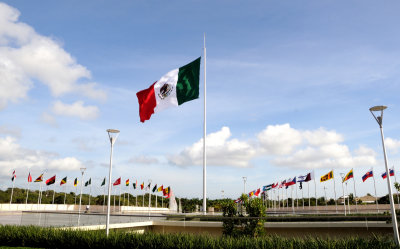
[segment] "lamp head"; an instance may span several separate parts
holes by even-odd
[[[383,117],[383,112],[386,108],[387,110],[387,106],[386,106],[380,105],[382,106],[376,106],[372,107],[369,109],[371,113],[379,125],[381,127],[382,127]],[[376,112],[377,114],[377,115],[375,114]]]
[[[107,129],[106,131],[108,132],[109,138],[112,145],[114,144],[118,136],[120,131],[115,129]]]

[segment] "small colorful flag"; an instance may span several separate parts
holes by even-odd
[[[129,179],[127,179],[126,182],[126,186],[129,186]]]
[[[43,180],[43,174],[42,174],[34,181],[37,182],[42,182]]]
[[[85,183],[85,187],[88,187],[86,186],[91,185],[91,178]]]
[[[365,179],[366,181],[369,177],[373,177],[373,169],[371,168],[366,174],[362,176],[363,183],[364,181],[365,183]]]
[[[117,179],[113,184],[113,186],[116,186],[121,184],[121,177]]]
[[[258,188],[254,194],[257,196],[259,196],[260,192],[261,192],[260,187],[259,190]]]
[[[141,186],[141,190],[143,190],[144,186],[144,182],[139,186]]]
[[[350,179],[351,178],[353,178],[353,169],[349,171],[343,179],[342,183],[343,182],[344,182]]]
[[[320,182],[324,182],[333,178],[334,178],[333,174],[333,170],[328,173],[322,176],[321,175]]]
[[[288,180],[288,181],[285,185],[286,187],[296,184],[296,177],[293,178]]]
[[[14,180],[16,177],[15,169],[12,174],[12,176],[11,180],[14,181]]]
[[[279,183],[278,181],[276,184],[272,184],[272,188],[274,189],[274,188],[278,187]]]
[[[168,188],[163,189],[163,195],[166,196],[169,194],[169,188],[171,187],[166,187]]]
[[[304,182],[308,182],[314,179],[314,172],[309,172],[311,173],[308,173],[305,180],[304,181]]]
[[[284,180],[284,182],[283,180],[279,186],[279,188],[281,188],[285,186],[286,184],[286,180]]]
[[[102,182],[101,186],[104,186],[106,182],[106,178],[105,176]]]
[[[149,183],[146,188],[146,190],[149,190],[151,186],[151,183]]]
[[[30,173],[30,171],[28,177],[28,182],[32,182],[32,177]]]
[[[241,199],[239,198],[237,199],[233,202],[237,203],[241,202]]]
[[[78,184],[78,178],[75,178],[74,183],[75,188]]]
[[[133,188],[136,189],[137,185],[137,180],[136,183],[133,183]]]
[[[304,182],[305,182],[305,181],[307,177],[307,175],[302,175],[297,177],[297,182],[301,182],[299,183]]]
[[[157,192],[159,192],[163,191],[163,185],[161,186],[157,189]]]
[[[60,186],[67,183],[67,177],[66,177],[62,179],[60,183]]]
[[[391,168],[389,174],[391,175],[389,176],[394,176],[394,168],[395,167]],[[385,179],[386,179],[387,175],[385,171],[382,175],[382,178]]]
[[[46,180],[46,184],[47,186],[50,185],[54,184],[56,179],[56,175],[54,175],[54,176]]]
[[[263,191],[268,191],[272,189],[272,185],[274,184],[271,184],[263,186]]]
[[[155,192],[157,189],[157,184],[153,187],[152,192]]]

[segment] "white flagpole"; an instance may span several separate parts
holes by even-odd
[[[67,187],[65,183],[64,189],[65,193],[64,198],[64,206],[66,202],[66,193],[67,189],[66,191]]]
[[[128,196],[128,207],[129,205],[129,198],[130,194],[129,185],[128,183],[128,194],[127,192]]]
[[[400,210],[400,208],[399,193],[396,187],[397,194],[397,198],[399,207]],[[395,171],[394,166],[393,164],[392,170],[393,169],[395,180],[396,183],[397,181]],[[390,176],[390,169],[389,171],[389,178]]]
[[[104,188],[103,201],[103,211],[104,213],[105,203],[105,195],[106,191],[106,187],[104,184]]]
[[[54,204],[55,192],[56,184],[54,181],[53,185],[54,183],[53,194],[52,204]]]
[[[314,170],[313,169],[313,174],[315,189],[315,194],[316,204],[315,202],[316,208],[316,212],[318,212],[318,203],[317,199],[316,184],[316,180],[314,179],[316,179]]]
[[[11,195],[10,200],[10,205],[12,202],[13,196],[13,192],[15,180],[14,174],[15,175],[13,171],[12,183],[13,182]]]
[[[91,204],[90,199],[91,201],[91,193],[92,185],[90,181],[90,186],[89,199],[89,208]]]
[[[156,191],[155,198],[156,200],[155,205],[156,210],[157,208],[157,193]]]
[[[310,184],[309,181],[307,184],[308,188],[308,193],[309,205],[309,209],[311,209],[310,196]]]
[[[305,182],[301,183],[302,187],[302,196],[303,210],[304,208],[304,188],[303,183]]]
[[[334,172],[332,168],[333,177],[334,187],[335,201],[336,214],[337,212],[338,214],[337,203],[337,197],[336,192],[335,181],[336,181],[334,176]]]
[[[291,187],[291,192],[292,206],[292,211],[294,214],[295,210],[294,212],[294,206],[293,191],[293,187]],[[296,191],[297,193],[297,188]]]
[[[203,215],[206,215],[206,167],[206,47],[205,43],[206,37],[204,32],[204,35],[204,83],[204,116],[203,135]]]
[[[379,214],[379,208],[377,198],[376,186],[375,181],[375,174],[373,173],[374,187],[375,192],[376,202],[377,211]],[[372,170],[373,172],[373,169]]]
[[[356,189],[355,181],[354,170],[353,173],[353,177],[354,191],[354,196],[355,194],[354,198],[356,206],[356,211],[358,212],[357,198]]]
[[[344,177],[342,180],[342,186],[343,198],[344,210],[344,214],[346,217],[346,204],[345,200],[347,200],[345,198],[344,185],[343,181]]]
[[[348,192],[347,183],[349,182],[346,181],[345,185],[346,183],[346,193],[348,200],[348,213],[351,214],[350,205],[350,201]]]
[[[29,181],[27,184],[27,190],[26,203],[27,205],[29,191]]]
[[[121,187],[122,183],[120,183],[119,196],[119,200],[118,198],[119,204],[119,209],[118,209],[120,213],[121,211],[120,201],[121,199]]]
[[[296,205],[297,207],[296,208],[298,209],[298,196],[297,191],[298,193],[297,188],[297,180],[295,184],[296,194]]]

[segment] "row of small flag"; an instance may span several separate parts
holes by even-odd
[[[153,187],[152,192],[162,192],[165,197],[169,198],[170,196],[170,187],[164,188],[162,184],[159,188],[156,183]],[[54,176],[46,180],[45,182],[47,186],[54,184],[56,181],[56,175],[54,175]],[[142,190],[150,190],[151,186],[151,183],[148,184],[146,188],[144,187],[145,183],[143,182],[140,186],[141,191]],[[113,186],[117,186],[121,184],[121,178],[120,176],[113,184]],[[34,181],[35,182],[43,182],[43,173]],[[60,186],[66,184],[67,182],[67,177],[64,177],[60,182]],[[11,180],[14,181],[16,178],[16,171],[14,170],[12,174],[12,176]],[[29,171],[27,182],[32,182],[33,179]],[[84,186],[86,187],[90,185],[91,185],[91,177],[89,180],[85,182]],[[137,179],[132,185],[135,190],[138,186],[137,183]],[[106,178],[105,176],[100,186],[104,186],[106,183]],[[75,188],[78,184],[78,178],[75,178],[74,183]],[[130,181],[128,178],[125,182],[125,185],[128,186],[130,185]]]
[[[302,189],[302,182],[308,182],[314,179],[313,171],[309,173],[301,176],[295,177],[285,180],[280,183],[279,182],[263,186],[262,191],[265,192],[273,189],[286,187],[287,188],[292,185],[294,185],[298,182],[300,183],[299,188]],[[334,178],[333,169],[331,171],[324,175],[320,177],[320,182],[324,182]],[[373,171],[373,167],[367,172],[362,176],[363,183],[369,178],[374,176]],[[346,182],[348,180],[352,178],[354,179],[353,168],[342,178],[342,182]],[[252,191],[248,193],[249,197],[257,196],[258,197],[261,192],[261,188]],[[395,176],[394,166],[390,169],[389,176]],[[385,180],[387,176],[386,171],[380,175]],[[236,203],[241,202],[241,198],[237,198],[239,199],[235,200]]]

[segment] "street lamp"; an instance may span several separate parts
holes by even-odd
[[[247,177],[243,176],[245,177],[242,177],[244,182],[244,194],[246,194],[246,185]]]
[[[86,168],[83,167],[81,168],[80,169],[82,175],[81,178],[80,194],[79,207],[78,222],[78,228],[80,223],[81,208],[82,192],[82,186],[84,173],[86,169]]]
[[[383,115],[383,111],[388,107],[386,106],[374,106],[369,109],[371,113],[377,122],[380,128],[381,137],[383,149],[386,173],[387,177],[386,176],[389,194],[389,198],[391,210],[392,221],[394,233],[394,237],[396,244],[398,247],[400,246],[399,235],[397,220],[395,210],[393,197],[392,193],[390,175],[387,162],[387,158],[384,140],[383,127],[382,128]],[[378,113],[378,116],[375,115],[375,113]],[[380,115],[379,117],[379,113],[380,111]]]
[[[111,145],[110,162],[108,184],[108,193],[107,208],[106,227],[106,233],[107,237],[109,234],[109,230],[110,212],[110,205],[111,187],[112,167],[112,162],[113,146],[118,136],[120,131],[119,130],[111,129],[107,129],[107,130]]]

